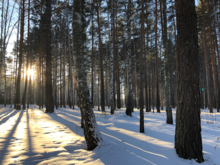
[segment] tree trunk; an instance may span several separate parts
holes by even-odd
[[[24,5],[25,1],[23,0],[22,3],[21,21],[21,23],[20,30],[21,28],[20,35],[20,40],[19,55],[19,66],[18,71],[17,84],[16,91],[15,106],[14,104],[15,109],[19,110],[21,109],[20,94],[20,89],[21,73],[22,61],[23,49],[23,45],[24,29],[24,9],[25,11]]]
[[[30,20],[30,0],[28,0],[28,29],[27,34],[28,32],[27,36],[28,34],[27,39],[27,56],[26,61],[27,59],[26,64],[26,74],[25,83],[25,87],[22,101],[23,105],[23,109],[26,109],[26,106],[27,93],[28,77],[28,67],[30,52],[29,40],[29,36]],[[28,106],[27,108],[29,108],[29,104]],[[29,92],[28,95],[30,94]]]
[[[68,15],[67,18],[67,32],[68,48],[69,64],[69,106],[71,109],[72,105],[74,110],[73,99],[73,83],[72,68],[72,58],[70,46],[70,42],[69,31],[68,21],[69,23],[68,19]]]
[[[205,26],[204,9],[203,4],[203,0],[201,0],[202,10],[203,27],[204,40],[205,54],[206,70],[206,75],[207,79],[206,77],[207,83],[207,90],[208,98],[210,113],[213,113],[212,96],[211,95],[211,80],[209,72],[210,69],[209,68],[208,56],[207,49],[207,42],[206,35]]]
[[[159,69],[158,64],[158,60],[157,45],[157,0],[155,0],[155,7],[156,5],[155,10],[155,18],[156,16],[155,20],[156,24],[155,25],[155,48],[156,64],[156,102],[157,112],[160,113],[160,102],[159,87],[159,72],[158,67]]]
[[[177,28],[178,34],[177,38],[178,62],[178,70],[177,105],[176,119],[175,142],[175,147],[177,154],[181,157],[185,159],[196,159],[196,161],[200,163],[204,161],[202,151],[201,125],[200,116],[199,76],[199,69],[198,40],[197,21],[197,17],[195,9],[195,1],[187,0],[176,0],[177,22]]]
[[[143,87],[143,66],[142,62],[144,53],[143,49],[144,47],[144,35],[145,37],[144,32],[144,0],[141,0],[142,7],[141,20],[141,35],[140,52],[139,62],[140,64],[140,92],[139,90],[140,94],[139,102],[140,112],[140,132],[142,133],[146,132],[144,130],[144,113],[143,109],[144,107],[143,90],[142,91]]]
[[[29,108],[29,104],[33,104],[32,101],[32,77],[31,79],[32,75],[30,73],[29,78],[29,86],[28,101],[27,108]],[[29,59],[30,57],[30,70],[32,70],[32,51],[30,51],[30,40],[28,43],[29,57],[30,55]],[[29,25],[30,17],[29,19],[30,15],[30,0],[27,2],[29,3],[28,6],[28,16],[29,14],[28,19],[28,23]],[[28,30],[28,34],[29,36],[29,32]]]
[[[94,30],[93,15],[93,8],[92,10],[92,14],[91,12],[92,19],[91,17],[92,21],[92,45],[91,60],[91,97],[92,107],[94,107],[94,103],[93,99],[94,93],[94,79],[93,81],[94,77],[94,49],[93,51],[94,47],[93,49],[94,41]]]
[[[147,79],[149,80],[147,80],[149,83],[148,88],[149,96],[148,99],[149,97],[148,108],[148,112],[152,111],[151,110],[151,90],[150,75],[150,64],[149,66],[150,57],[147,59],[147,64],[148,68],[147,66],[148,74],[148,78]],[[146,11],[147,19],[146,17],[147,27],[147,57],[150,56],[149,52],[149,44],[148,46],[149,40],[149,30],[148,17],[147,10],[148,12],[147,8],[148,10],[148,1],[146,7]]]
[[[54,107],[52,93],[52,63],[51,46],[51,14],[52,16],[51,9],[51,0],[47,0],[46,3],[46,37],[46,99],[45,97],[46,103],[46,113],[53,113],[54,111]]]
[[[40,23],[40,46],[39,50],[40,48],[39,61],[39,79],[40,77],[39,82],[39,109],[43,108],[42,95],[42,91],[43,85],[42,87],[43,75],[42,77],[43,73],[42,71],[43,65],[42,66],[43,56],[43,15],[42,10],[42,6],[41,4],[41,8]]]
[[[81,10],[81,5],[85,6],[84,5],[84,1],[78,0],[74,0],[73,3],[73,49],[75,68],[75,73],[77,84],[77,91],[80,101],[80,107],[82,114],[83,124],[83,128],[88,150],[92,150],[101,144],[102,140],[95,117],[91,104],[90,96],[86,78],[86,70],[83,68],[85,67],[84,62],[83,50],[82,45],[83,47],[82,35],[83,31],[82,30],[81,17],[84,17]]]
[[[60,107],[64,106],[63,105],[63,101],[62,86],[62,82],[61,84],[62,80],[62,50],[61,43],[62,39],[61,35],[62,37],[61,32],[60,30]]]
[[[166,0],[163,0],[163,16],[164,30],[163,35],[164,33],[163,40],[163,51],[165,64],[164,68],[165,66],[165,88],[166,104],[166,114],[167,118],[166,123],[169,124],[173,124],[172,111],[170,103],[170,76],[169,72],[170,66],[170,57],[168,52],[167,39],[167,22],[166,9],[167,7]]]
[[[212,32],[211,20],[210,13],[210,7],[209,0],[207,0],[208,2],[208,8],[209,20],[209,24],[210,30],[209,28],[210,36],[211,49],[212,65],[213,80],[214,82],[214,91],[216,102],[216,108],[218,113],[219,111],[219,106],[218,102],[219,104],[218,98],[219,100],[218,93],[218,87],[217,82],[218,84],[216,76],[215,64],[214,57],[213,47]]]
[[[127,23],[127,29],[128,39],[127,44],[128,50],[127,48],[128,64],[128,70],[129,68],[128,77],[128,96],[125,97],[127,97],[126,114],[127,115],[132,116],[133,108],[133,91],[132,74],[132,63],[131,46],[131,0],[128,0],[128,6]]]
[[[104,82],[103,67],[103,61],[102,48],[101,33],[100,27],[99,14],[99,8],[98,1],[96,1],[97,3],[97,8],[96,6],[97,12],[97,19],[98,25],[99,41],[99,47],[100,61],[101,81],[101,108],[104,113],[105,111],[105,105],[104,90]]]
[[[117,108],[119,109],[121,108],[120,93],[120,73],[119,60],[118,45],[118,34],[117,21],[118,17],[117,19],[117,2],[116,4],[116,16],[115,31],[115,46],[116,44],[115,49],[116,60],[115,58],[116,65],[116,74],[117,72],[116,76],[117,90]]]
[[[148,75],[147,77],[148,72],[147,74],[148,69],[147,60],[148,52],[147,54],[145,50],[144,53],[145,51],[145,61],[144,59],[145,63],[144,66],[145,70],[144,68],[145,74],[145,94],[146,108],[146,112],[149,112],[149,108],[148,95]],[[146,13],[147,17],[146,18],[146,23],[148,20],[148,16],[147,12],[148,10],[147,9],[148,5],[146,2]],[[147,51],[148,49],[148,35],[147,37]],[[147,34],[148,32],[148,27],[147,29]],[[145,46],[145,43],[144,44]]]
[[[114,80],[114,46],[115,48],[114,43],[114,37],[115,39],[114,34],[114,0],[112,0],[111,3],[112,3],[111,6],[112,4],[111,19],[111,30],[110,49],[111,53],[110,57],[111,69],[110,73],[111,75],[111,83],[110,81],[111,91],[110,99],[111,105],[111,114],[114,114],[115,107],[114,103],[115,105],[114,94],[115,96]]]
[[[64,29],[64,33],[63,46],[63,72],[62,70],[63,74],[63,84],[62,89],[63,87],[63,107],[66,108],[66,101],[65,96],[66,98],[66,91],[65,93],[66,89],[65,91],[66,87],[66,81],[65,80],[66,76],[65,71],[66,57],[66,33]]]
[[[58,58],[57,60],[57,55],[58,49],[57,51],[58,45],[57,43],[56,46],[54,49],[54,64],[53,62],[54,66],[54,70],[53,81],[53,86],[54,90],[53,88],[54,92],[54,105],[56,108],[57,109],[58,109],[57,98],[57,62]]]

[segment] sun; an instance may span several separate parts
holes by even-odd
[[[35,73],[35,71],[34,70],[29,68],[27,72],[28,78],[29,76],[33,77]]]

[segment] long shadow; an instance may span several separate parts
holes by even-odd
[[[7,122],[8,119],[16,115],[18,112],[17,110],[12,110],[14,111],[10,112],[6,115],[5,116],[4,118],[0,120],[0,125],[6,122]]]
[[[5,143],[4,141],[4,146],[2,150],[0,150],[1,154],[0,152],[0,163],[1,165],[4,158],[5,154],[6,156],[7,150],[7,149],[13,136],[18,125],[19,124],[24,112],[23,110],[20,110],[20,114],[15,124],[11,130],[7,138],[6,139]]]
[[[0,119],[2,118],[11,112],[11,111],[9,111],[6,109],[6,110],[3,110],[3,112],[1,112],[1,114],[0,114]],[[6,112],[5,111],[6,111]]]
[[[32,152],[33,157],[32,155],[31,157],[29,154],[23,154],[26,155],[30,156],[27,158],[22,160],[21,159],[21,164],[24,165],[35,165],[45,160],[47,160],[54,157],[58,157],[58,154],[62,152],[60,151],[53,151],[55,152],[50,152],[40,153]],[[46,162],[45,165],[47,164]]]
[[[110,142],[115,140],[121,142],[121,143],[117,145],[122,146],[122,148],[127,147],[132,149],[126,150],[125,149],[125,153],[127,151],[130,155],[132,152],[132,155],[137,157],[137,159],[141,159],[145,162],[149,164],[154,164],[152,161],[159,158],[163,160],[163,161],[167,161],[169,158],[161,154],[157,154],[154,150],[153,152],[145,150],[147,149],[147,148],[139,146],[135,144],[131,144],[136,141],[138,140],[135,137],[133,137],[128,135],[121,132],[117,132],[116,130],[104,130],[107,128],[104,126],[100,126],[99,124],[100,130],[101,130],[105,131],[101,133],[103,136],[109,139],[110,137]],[[54,113],[53,115],[50,115],[53,119],[68,127],[67,125],[72,125],[76,123],[71,122],[64,118]],[[140,152],[144,153],[141,155],[147,155],[143,157],[140,155],[134,155],[133,153]],[[111,164],[101,157],[100,158],[104,164]],[[64,112],[59,112],[59,114],[63,115],[67,117],[68,117],[66,113]],[[149,144],[152,146],[156,146],[152,148],[158,148],[158,145],[153,144]],[[72,128],[70,127],[68,128],[77,134],[79,134]],[[146,157],[150,158],[151,159],[146,159]],[[79,121],[80,120],[76,118],[76,120],[77,120]],[[127,141],[123,141],[125,138],[126,140]],[[71,118],[74,118],[72,116],[71,114]],[[139,140],[141,142],[144,140]],[[166,149],[169,150],[170,150],[170,148]],[[134,131],[130,130],[128,131],[132,131],[132,132]],[[103,133],[106,132],[107,131],[108,133]],[[123,128],[118,128],[120,129],[124,128],[122,127]],[[116,137],[120,137],[120,140],[119,138]],[[110,132],[112,133],[109,133]],[[135,151],[137,152],[134,152]]]
[[[20,163],[24,165],[28,165],[37,164],[43,161],[53,157],[57,155],[62,152],[64,151],[55,151],[47,153],[46,152],[42,153],[37,152],[33,152],[31,132],[30,133],[31,126],[30,128],[29,109],[26,110],[27,125],[27,129],[28,143],[28,151],[22,154],[29,157],[25,159],[21,159]],[[40,108],[39,110],[41,110]],[[1,161],[0,163],[1,165]]]
[[[125,134],[119,131],[117,131],[123,129],[132,132],[137,132],[138,135],[139,131],[138,133],[139,127],[139,125],[135,125],[132,123],[123,123],[115,121],[112,123],[114,123],[114,127],[119,128],[115,130],[111,130],[107,128],[106,129],[106,125],[102,118],[101,120],[103,121],[99,121],[97,120],[98,127],[104,129],[105,129],[109,132],[110,131],[114,134],[120,133],[121,134],[124,136],[131,137],[133,137],[128,134]],[[168,142],[173,143],[172,139],[174,135],[166,132],[163,132],[155,130],[149,130],[145,127],[146,135],[152,138],[157,137],[158,140],[163,141],[164,141],[164,135],[166,135],[166,139],[165,142]],[[71,115],[66,113],[62,111],[59,111],[58,113],[68,118],[74,118],[74,121],[82,122],[81,121],[78,117],[80,117],[81,116],[76,116],[71,114]],[[64,120],[68,122],[69,122],[68,120],[62,117],[60,117]],[[152,136],[152,134],[156,135],[157,136]],[[150,133],[150,135],[148,134],[148,130]],[[76,125],[74,122],[70,122],[70,123],[74,123]],[[62,123],[65,125],[65,122]],[[81,128],[79,124],[78,126]],[[168,125],[166,126],[170,126],[170,125]],[[109,126],[107,127],[112,127],[110,126]],[[119,136],[117,137],[122,137],[120,136]],[[135,139],[137,140],[138,139],[134,138]],[[57,113],[56,115],[58,116]],[[55,117],[54,119],[56,120]],[[155,146],[157,146],[156,144]],[[100,124],[101,123],[103,124]],[[127,129],[128,128],[130,129]]]
[[[82,128],[75,123],[73,122],[71,122],[59,116],[55,113],[51,114],[52,115],[48,114],[46,115],[48,115],[52,118],[54,118],[52,119],[64,125],[69,128],[72,132],[80,136],[84,136],[85,135],[81,135],[79,130],[81,129],[82,131]],[[74,127],[68,127],[68,125],[72,125]],[[76,128],[77,125],[77,130]],[[79,118],[78,120],[80,120]]]
[[[98,121],[97,119],[97,122],[101,122],[100,123],[97,123],[101,131],[102,128],[103,132],[105,130],[108,132],[112,132],[111,135],[113,135],[116,137],[121,137],[122,139],[132,138],[132,140],[127,140],[130,141],[130,142],[138,140],[139,139],[137,139],[129,134],[123,133],[123,130],[139,134],[138,129],[139,129],[139,125],[134,125],[131,123],[123,123],[115,121],[114,122],[114,127],[117,129],[113,130],[107,128],[108,127],[112,127],[109,125],[108,124],[106,128],[106,125],[103,121]],[[156,140],[162,141],[170,143],[173,143],[172,139],[174,135],[168,133],[155,130],[147,130],[149,129],[145,128],[146,132],[145,134],[151,138],[155,138],[156,137]],[[80,122],[80,119],[76,118],[79,116],[75,117],[73,116],[75,115],[68,115],[64,112],[60,112],[58,113],[66,117],[74,118],[74,121],[76,121]],[[156,147],[158,147],[158,145],[154,144],[150,144],[153,145]],[[62,120],[68,121],[68,120],[62,117],[60,117],[64,119]],[[164,135],[166,135],[165,141],[164,139]],[[150,135],[147,133],[150,131]],[[102,132],[100,133],[104,134],[106,133]],[[152,134],[156,135],[156,136],[152,136]],[[141,141],[143,141],[144,140],[139,140]],[[121,129],[122,131],[122,132],[120,131]],[[65,123],[64,124],[65,126]],[[128,128],[130,129],[127,129]],[[119,135],[120,134],[122,135]],[[126,138],[125,137],[126,135]]]
[[[34,153],[32,151],[32,143],[30,131],[29,122],[29,111],[27,107],[26,114],[27,124],[27,128],[28,142],[28,153],[29,151],[30,155],[34,155]]]
[[[29,121],[30,120],[29,118],[28,109],[27,111],[27,123],[28,139],[28,143],[29,147],[27,152],[22,155],[24,155],[30,156],[26,159],[21,160],[21,163],[25,165],[36,164],[37,164],[45,160],[47,160],[53,157],[59,156],[57,155],[62,152],[64,151],[55,151],[46,153],[46,152],[43,153],[33,152],[32,141],[30,130]],[[60,122],[62,118],[57,115],[55,114],[57,113],[52,113],[54,114],[46,114],[48,115],[56,121]],[[69,146],[65,146],[67,147],[64,147],[67,151],[71,153],[73,150],[78,149],[82,149],[78,147]],[[68,124],[67,124],[66,120],[63,119],[60,123],[66,126],[66,128]],[[73,128],[67,127],[75,133]],[[44,112],[45,111],[41,109],[37,109],[39,110]],[[74,124],[70,122],[69,122],[72,126]]]

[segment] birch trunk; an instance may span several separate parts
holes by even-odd
[[[74,0],[73,3],[73,20],[72,24],[73,30],[73,51],[74,57],[75,73],[77,84],[77,92],[79,97],[81,113],[83,121],[83,128],[88,150],[92,150],[101,144],[102,140],[101,135],[99,131],[98,126],[96,122],[95,116],[92,109],[91,100],[88,87],[87,85],[86,72],[84,62],[83,50],[82,31],[82,26],[81,17],[84,17],[83,12],[80,10],[84,7],[80,6],[85,4],[80,0]]]

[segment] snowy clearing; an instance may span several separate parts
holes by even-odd
[[[51,114],[46,114],[43,110],[39,110],[37,106],[33,106],[29,109],[19,111],[9,108],[9,104],[5,109],[0,104],[0,164],[8,165],[9,164],[22,164],[26,165],[41,164],[68,164],[105,165],[147,165],[145,164],[154,165],[174,165],[199,164],[194,160],[186,160],[178,157],[174,148],[174,141],[175,125],[170,125],[166,124],[166,116],[165,111],[158,113],[145,113],[145,133],[139,133],[139,112],[136,108],[132,118],[125,115],[125,109],[116,110],[114,115],[109,115],[109,109],[107,109],[105,114],[95,109],[96,118],[103,138],[105,142],[103,146],[99,147],[92,151],[87,151],[83,131],[80,126],[80,119],[81,117],[79,108],[73,109],[63,108],[55,109],[55,113]],[[209,114],[207,110],[202,110],[201,117],[204,159],[205,159],[204,165],[220,165],[220,113]],[[174,121],[175,123],[175,110],[173,110]]]

